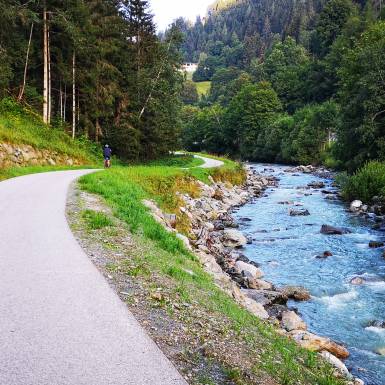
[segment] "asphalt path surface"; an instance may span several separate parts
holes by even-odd
[[[0,182],[0,385],[188,385],[176,369],[148,336],[96,268],[81,249],[70,230],[65,217],[65,207],[68,188],[75,179],[94,170],[78,170],[29,175]]]

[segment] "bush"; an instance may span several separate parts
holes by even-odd
[[[344,198],[348,200],[360,199],[365,202],[370,202],[374,196],[385,195],[385,163],[377,161],[370,161],[353,175],[345,179],[341,185]]]

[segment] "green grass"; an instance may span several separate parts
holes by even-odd
[[[197,82],[195,83],[197,88],[198,94],[200,97],[208,95],[209,92],[211,87],[211,82],[209,81],[205,81],[203,82]]]
[[[146,163],[147,166],[160,166],[171,167],[188,168],[197,167],[203,164],[205,162],[204,161],[198,158],[196,158],[192,155],[181,155],[183,154],[179,155],[170,156],[156,160]]]
[[[193,176],[206,180],[209,174],[215,177],[239,173],[239,165],[226,159],[223,170],[202,170],[196,169],[183,171],[179,168],[155,165],[149,166],[115,167],[104,172],[87,175],[81,178],[80,185],[86,191],[101,195],[112,209],[115,216],[126,223],[129,227],[137,244],[141,245],[142,253],[132,260],[128,260],[122,271],[133,277],[141,276],[149,277],[155,273],[163,276],[171,282],[169,286],[183,302],[193,302],[210,314],[226,320],[229,328],[236,331],[252,349],[256,349],[260,355],[255,357],[255,365],[254,369],[256,373],[268,373],[280,383],[290,385],[320,384],[327,385],[340,385],[346,383],[332,376],[333,368],[318,359],[314,353],[302,349],[292,342],[278,335],[272,326],[262,322],[238,305],[214,284],[213,280],[203,269],[196,257],[189,252],[175,235],[166,231],[150,214],[148,209],[142,203],[143,199],[155,199],[161,207],[172,208],[180,203],[175,195],[176,191],[196,193]],[[234,378],[242,376],[236,371],[232,371]]]
[[[107,227],[111,227],[114,225],[112,221],[107,215],[102,212],[100,212],[92,210],[84,210],[82,214],[82,217],[85,221],[87,225],[87,228],[91,230],[96,230],[101,229]]]
[[[31,111],[26,110],[10,99],[7,98],[0,101],[0,142],[7,142],[13,144],[26,144],[40,150],[47,150],[72,157],[77,159],[83,163],[92,163],[96,161],[98,157],[98,148],[90,142],[84,139],[80,140],[73,140],[70,136],[65,133],[63,128],[49,127],[42,122],[41,118]]]

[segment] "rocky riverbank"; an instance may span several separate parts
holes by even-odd
[[[295,309],[290,309],[287,305],[287,300],[304,301],[312,298],[305,288],[297,287],[277,287],[272,283],[262,279],[264,275],[258,264],[251,261],[242,254],[242,247],[252,241],[237,230],[238,225],[234,220],[231,214],[232,210],[246,203],[263,195],[268,187],[277,186],[278,180],[273,177],[256,174],[251,168],[247,168],[247,182],[240,187],[211,180],[211,186],[200,183],[201,194],[199,198],[194,199],[186,195],[180,195],[184,203],[180,210],[181,214],[187,215],[191,222],[191,230],[187,237],[181,234],[177,234],[194,253],[199,257],[207,272],[212,275],[217,285],[229,294],[241,305],[258,317],[275,325],[279,334],[284,335],[291,339],[304,348],[315,351],[337,368],[336,375],[344,376],[350,379],[352,384],[362,384],[361,380],[352,377],[341,360],[346,358],[350,355],[346,348],[327,338],[315,335],[307,330],[307,326]],[[174,231],[174,222],[170,216],[161,212],[152,201],[144,202],[152,211],[154,217],[170,231]],[[309,168],[309,173],[318,171]],[[249,218],[242,218],[244,222]]]

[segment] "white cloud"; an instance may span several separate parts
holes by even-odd
[[[205,16],[208,6],[213,3],[213,0],[150,0],[152,11],[155,16],[155,22],[159,30],[164,30],[172,21],[181,16],[194,21],[197,15]]]

